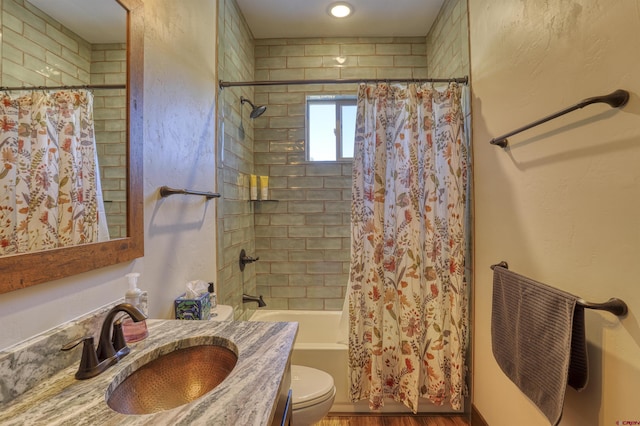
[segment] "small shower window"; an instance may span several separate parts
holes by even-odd
[[[311,161],[341,161],[353,159],[356,113],[356,96],[326,95],[307,96],[306,105],[306,160]]]

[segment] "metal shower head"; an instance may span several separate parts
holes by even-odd
[[[242,95],[240,99],[242,106],[245,102],[248,103],[252,108],[252,110],[250,114],[250,118],[254,119],[260,116],[266,111],[267,107],[265,106],[255,106],[250,100],[245,98]]]

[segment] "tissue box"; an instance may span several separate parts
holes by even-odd
[[[192,320],[209,320],[210,318],[211,305],[210,298],[208,293],[204,293],[199,297],[195,299],[187,299],[184,294],[174,300],[175,306],[175,319]]]

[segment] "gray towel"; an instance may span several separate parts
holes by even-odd
[[[514,273],[501,266],[495,266],[493,282],[492,333],[492,350],[497,363],[510,380],[543,412],[552,425],[557,425],[561,419],[566,387],[566,383],[581,391],[586,385],[588,377],[588,369],[584,321],[584,308],[577,304],[578,297]]]

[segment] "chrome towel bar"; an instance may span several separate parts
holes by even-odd
[[[611,313],[617,316],[625,316],[628,312],[628,308],[625,302],[620,299],[616,298],[612,298],[605,302],[601,303],[596,303],[588,302],[580,298],[577,302],[578,305],[583,307],[587,309],[600,310],[606,311]],[[497,264],[491,265],[490,267],[492,270],[496,267],[501,267],[509,270],[508,262],[502,261]]]

